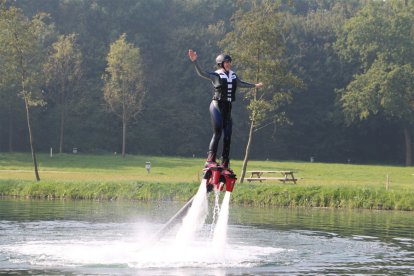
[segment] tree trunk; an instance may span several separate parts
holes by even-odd
[[[40,181],[40,179],[38,171],[36,156],[33,140],[31,126],[30,120],[29,105],[28,101],[27,96],[24,96],[26,110],[27,122],[28,126],[29,138],[32,156],[32,160],[33,160],[35,176],[37,181]]]
[[[28,124],[29,140],[31,149],[32,159],[33,160],[35,176],[37,181],[40,181],[40,177],[38,171],[36,155],[35,150],[32,133],[30,118],[29,105],[29,97],[26,93],[25,87],[26,77],[26,73],[24,64],[23,59],[23,54],[21,50],[22,49],[17,49],[19,53],[19,63],[21,70],[21,74],[20,78],[21,84],[21,90],[25,104],[26,112],[27,126]]]
[[[240,183],[243,183],[244,181],[245,176],[247,167],[247,163],[248,163],[251,146],[253,136],[253,132],[255,127],[256,120],[256,116],[254,112],[256,112],[257,111],[252,111],[251,125],[250,127],[248,141],[246,148],[245,156],[243,162]],[[257,60],[256,73],[256,82],[257,84],[259,79],[260,67],[259,63],[260,61],[260,50],[258,47],[257,52],[257,57],[256,62]],[[257,88],[255,88],[253,96],[253,100],[256,101],[257,99]]]
[[[65,115],[64,108],[65,108],[63,104],[61,106],[61,110],[60,127],[60,134],[59,151],[60,155],[63,151],[63,147],[64,133],[64,119]]]
[[[126,136],[126,128],[127,124],[125,118],[123,120],[123,127],[122,142],[122,157],[125,157],[125,152]]]
[[[63,151],[64,132],[65,111],[65,84],[63,79],[61,82],[62,83],[61,87],[60,100],[61,116],[60,121],[60,133],[59,150],[60,155]]]
[[[405,148],[405,165],[407,166],[411,166],[412,164],[412,150],[411,135],[409,130],[408,127],[404,127]]]
[[[13,123],[12,108],[10,103],[9,106],[9,130],[8,145],[8,149],[10,153],[13,152]]]
[[[253,136],[253,132],[255,124],[255,122],[256,121],[252,120],[249,132],[248,142],[246,148],[245,156],[243,161],[242,170],[241,174],[240,183],[243,183],[245,177],[247,165],[249,158],[250,150]]]

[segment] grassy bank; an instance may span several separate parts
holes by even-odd
[[[197,191],[201,175],[202,159],[192,158],[138,156],[127,156],[124,160],[121,156],[107,155],[57,155],[52,158],[45,154],[39,154],[40,182],[34,181],[30,154],[0,154],[0,195],[8,196],[47,198],[94,199],[165,200],[176,200],[185,201]],[[299,179],[297,184],[285,184],[277,182],[237,184],[232,196],[232,202],[240,204],[278,206],[293,206],[382,209],[397,210],[414,210],[414,169],[407,167],[295,162],[251,161],[248,169],[279,170],[293,170]],[[241,161],[236,160],[231,164],[236,174],[240,174]],[[150,161],[152,166],[150,174],[145,169],[145,161]]]

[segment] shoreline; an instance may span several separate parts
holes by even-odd
[[[237,183],[231,197],[231,202],[238,205],[268,207],[295,207],[318,208],[359,209],[382,210],[414,211],[414,197],[410,192],[391,190],[386,190],[385,188],[332,186],[303,186],[288,184],[257,184]],[[131,181],[109,182],[88,181],[76,182],[65,182],[55,181],[41,182],[10,180],[0,180],[0,197],[28,199],[73,200],[128,200],[151,201],[180,201],[185,202],[195,194],[199,186],[197,182],[189,183],[155,183]]]

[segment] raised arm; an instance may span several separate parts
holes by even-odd
[[[198,57],[196,52],[191,49],[188,50],[188,55],[190,59],[193,63],[195,67],[196,71],[199,76],[209,80],[214,80],[214,79],[216,76],[212,73],[202,70],[197,61],[197,59]]]

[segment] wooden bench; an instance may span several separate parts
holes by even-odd
[[[254,181],[260,181],[260,182],[268,180],[275,180],[282,181],[283,183],[291,181],[295,184],[296,184],[297,178],[294,177],[294,172],[292,171],[270,171],[254,170],[252,171],[248,171],[251,175],[250,177],[245,179],[249,182]],[[268,174],[279,174],[283,177],[269,177]]]

